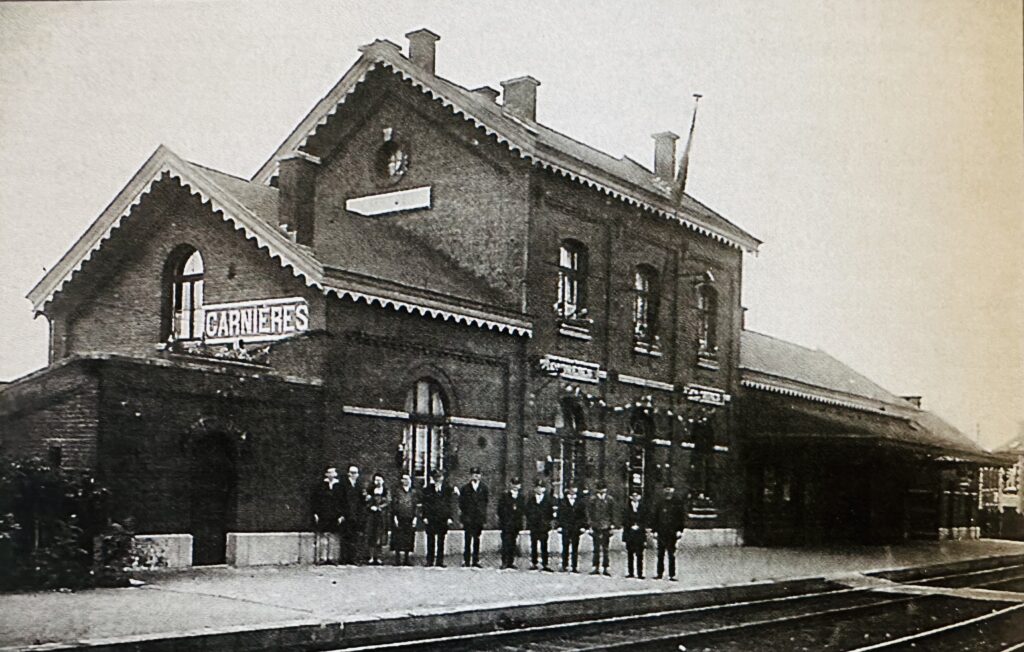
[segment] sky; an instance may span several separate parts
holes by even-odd
[[[899,395],[923,395],[925,405],[989,448],[1017,435],[1024,420],[1024,103],[1021,3],[1009,0],[709,1],[451,3],[392,0],[380,2],[260,2],[0,3],[0,380],[11,380],[47,364],[46,320],[33,318],[25,294],[75,241],[161,142],[190,160],[248,178],[358,57],[357,47],[383,37],[405,46],[404,33],[424,26],[438,33],[437,74],[471,88],[526,74],[539,78],[537,120],[616,156],[625,154],[650,166],[655,131],[687,132],[694,93],[702,94],[687,191],[766,242],[759,253],[745,258],[743,299],[749,328],[822,349]]]

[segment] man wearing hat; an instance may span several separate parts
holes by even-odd
[[[541,554],[542,570],[551,572],[548,562],[548,539],[552,521],[554,517],[552,501],[546,494],[546,487],[543,481],[539,479],[535,482],[534,496],[528,499],[525,506],[526,524],[530,533],[531,545],[531,570],[538,570],[538,546]]]
[[[593,543],[593,566],[592,575],[598,575],[603,568],[603,575],[610,576],[609,567],[609,544],[615,508],[613,499],[608,494],[606,484],[602,482],[598,485],[596,494],[589,499],[587,505],[587,516]]]
[[[571,560],[571,572],[578,572],[578,548],[580,536],[587,526],[586,510],[583,502],[578,496],[578,491],[575,486],[571,486],[566,489],[566,494],[559,503],[557,514],[557,520],[562,542],[562,553],[561,572],[569,571]]]
[[[509,489],[502,493],[497,506],[498,518],[501,535],[501,545],[502,569],[514,568],[517,539],[523,524],[524,500],[521,489],[521,481],[517,478],[512,478],[509,484]]]
[[[430,566],[435,564],[439,567],[444,567],[445,540],[448,530],[453,523],[453,490],[444,480],[444,475],[440,470],[436,469],[430,473],[432,480],[422,495],[422,518],[427,539],[426,552],[426,565]]]
[[[634,567],[636,572],[636,577],[644,579],[643,562],[646,539],[646,521],[645,508],[641,496],[641,490],[637,487],[633,487],[630,491],[630,498],[623,511],[623,528],[622,537],[626,546],[627,556],[627,577],[634,577]]]
[[[460,517],[464,531],[464,543],[463,566],[471,566],[480,568],[479,557],[480,537],[486,520],[488,499],[488,487],[481,482],[481,471],[479,467],[471,467],[470,472],[470,481],[461,487],[459,498]]]
[[[671,485],[666,485],[663,490],[663,495],[652,515],[651,522],[652,531],[657,534],[657,579],[663,579],[665,568],[665,557],[668,556],[668,578],[671,582],[676,580],[676,564],[675,553],[676,543],[684,528],[686,511],[685,506],[675,495],[675,488]]]

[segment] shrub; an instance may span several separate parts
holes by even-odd
[[[25,460],[8,460],[0,464],[0,589],[81,588],[100,586],[124,586],[128,580],[127,570],[133,559],[133,534],[129,527],[110,522],[107,511],[108,492],[88,472],[62,469],[34,458]]]

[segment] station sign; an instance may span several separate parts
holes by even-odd
[[[571,359],[553,355],[547,355],[540,359],[540,369],[552,374],[556,374],[564,379],[596,384],[601,380],[600,364]]]
[[[723,390],[706,386],[691,384],[687,384],[684,389],[685,396],[688,400],[704,404],[719,406],[723,406],[731,399],[730,395]]]
[[[309,327],[309,309],[305,299],[298,297],[255,300],[229,303],[204,305],[204,341],[210,344],[229,343],[241,340],[246,343],[257,343],[277,340],[307,331]]]

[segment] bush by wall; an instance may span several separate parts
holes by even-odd
[[[126,585],[128,580],[127,568],[133,564],[133,539],[130,526],[110,522],[106,507],[108,492],[87,472],[63,469],[33,458],[2,461],[0,465],[0,590],[62,588],[79,588]]]

